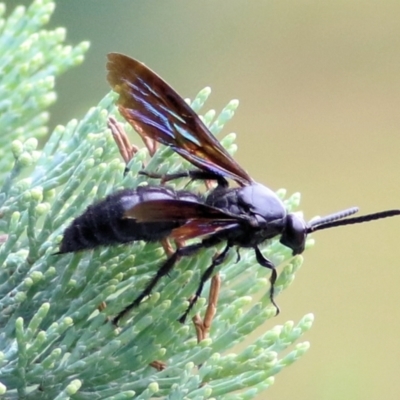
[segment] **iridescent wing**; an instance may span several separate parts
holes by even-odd
[[[220,209],[198,202],[185,200],[165,199],[159,199],[140,202],[124,212],[124,218],[135,218],[139,223],[144,222],[176,221],[178,222],[186,221],[192,219],[231,221],[237,221],[244,220],[244,217],[239,216],[228,213]]]
[[[224,230],[228,230],[237,228],[240,221],[246,221],[245,218],[227,213],[219,209],[200,203],[181,200],[174,200],[154,200],[141,202],[125,212],[124,216],[127,218],[134,218],[138,223],[161,222],[183,222],[183,225],[173,230],[170,236],[175,239],[186,240],[215,233]]]
[[[169,237],[170,237],[176,240],[188,240],[212,234],[223,231],[233,230],[238,227],[238,223],[227,223],[227,221],[210,221],[204,222],[200,220],[195,220],[190,221],[178,228],[173,229]]]
[[[107,66],[108,72],[107,78],[114,91],[119,94],[118,105],[120,112],[123,116],[143,138],[150,138],[171,148],[195,166],[199,168],[234,180],[242,186],[252,182],[252,178],[240,167],[212,134],[197,115],[183,99],[164,80],[143,64],[122,54],[109,53]]]

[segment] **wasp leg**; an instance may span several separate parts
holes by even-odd
[[[202,248],[207,246],[202,242],[200,243],[196,243],[185,247],[179,248],[167,259],[150,281],[145,288],[137,298],[129,305],[124,309],[113,319],[113,323],[117,325],[120,319],[126,315],[129,311],[138,306],[145,297],[151,294],[152,291],[158,282],[161,278],[169,273],[173,268],[175,264],[179,259],[181,257],[193,255],[198,252]]]
[[[273,263],[264,257],[258,247],[254,247],[257,262],[262,266],[266,268],[271,269],[270,284],[271,282],[270,295],[270,300],[276,309],[276,314],[277,316],[280,312],[279,306],[276,303],[274,299],[275,289],[275,285],[277,278],[277,274],[276,269]]]
[[[205,271],[201,277],[200,283],[197,290],[195,294],[191,299],[188,307],[184,314],[179,318],[179,322],[184,323],[188,314],[191,310],[197,301],[200,296],[204,286],[204,284],[211,276],[216,266],[220,265],[226,258],[228,252],[231,246],[229,243],[228,243],[223,251],[214,259],[212,263]]]
[[[145,145],[148,150],[151,157],[153,157],[156,151],[157,151],[158,145],[156,141],[146,136],[142,136],[141,134],[141,137]]]
[[[212,321],[216,313],[218,300],[220,291],[221,283],[220,273],[218,273],[213,276],[211,283],[209,297],[209,303],[205,313],[204,322],[204,336],[207,337],[211,326]]]
[[[221,281],[219,273],[218,273],[213,276],[211,280],[210,291],[208,300],[208,304],[203,320],[200,316],[198,312],[192,319],[196,330],[196,334],[198,343],[207,338],[208,336],[212,321],[216,313],[218,299],[221,285]]]
[[[239,263],[241,259],[241,257],[239,247],[236,248],[237,254],[236,264],[237,263]]]
[[[129,153],[131,152],[131,148],[134,148],[136,153],[139,147],[130,144],[127,134],[123,128],[113,117],[109,117],[108,126],[111,130],[111,131],[119,149],[123,149],[124,153],[121,152],[121,154],[127,164],[132,157],[129,158]],[[154,140],[146,136],[140,134],[141,137],[144,144],[148,150],[151,157],[154,155],[157,149],[157,142]],[[127,150],[127,153],[124,152]]]
[[[161,240],[161,244],[163,248],[164,251],[168,257],[172,256],[174,252],[174,250],[171,244],[167,238]]]
[[[215,316],[219,294],[221,283],[220,275],[217,273],[212,277],[211,282],[207,308],[203,320],[198,312],[192,319],[194,325],[196,330],[197,339],[198,343],[205,339],[208,335],[211,325],[214,316]],[[163,239],[161,242],[165,252],[166,252],[167,256],[171,256],[174,251],[168,239]],[[184,242],[175,240],[177,248],[180,248],[184,246]]]
[[[161,240],[161,244],[165,253],[166,253],[167,257],[168,257],[172,256],[175,251],[168,238],[166,238]],[[181,248],[185,246],[185,242],[181,240],[177,239],[174,240],[176,248]],[[169,276],[169,274],[166,275]]]
[[[108,126],[116,143],[120,153],[127,166],[128,164],[139,149],[137,146],[131,144],[127,135],[121,124],[118,123],[113,117],[109,117],[108,122]]]

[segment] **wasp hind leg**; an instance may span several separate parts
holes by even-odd
[[[208,300],[208,304],[203,319],[201,318],[199,313],[196,313],[192,320],[195,327],[197,339],[198,343],[207,338],[210,330],[213,319],[216,313],[221,283],[221,280],[219,272],[212,277],[211,282],[209,295]]]
[[[171,271],[178,260],[182,257],[194,255],[196,253],[204,247],[205,247],[203,243],[197,243],[180,248],[177,249],[162,265],[138,297],[130,304],[126,307],[113,319],[113,322],[116,326],[122,317],[123,318],[129,311],[138,306],[145,297],[149,296],[160,279],[166,275]]]
[[[198,314],[194,317],[193,321],[195,325],[197,336],[199,342],[205,338],[206,338],[210,329],[213,318],[216,312],[216,308],[220,289],[220,279],[218,274],[212,278],[208,306],[203,321]],[[190,300],[188,308],[183,315],[179,318],[179,322],[184,323],[187,316],[199,298],[203,289],[205,283],[212,275],[216,267],[224,262],[226,258],[231,245],[227,244],[224,250],[218,255],[214,259],[212,263],[205,271],[202,275],[199,285],[194,296]]]

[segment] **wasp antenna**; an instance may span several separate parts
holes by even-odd
[[[353,207],[348,209],[337,212],[321,218],[318,218],[314,220],[309,222],[307,228],[308,233],[317,230],[316,227],[319,226],[334,222],[335,221],[340,220],[356,213],[359,211],[359,207]]]
[[[314,231],[340,226],[349,225],[367,222],[380,219],[392,217],[400,215],[400,209],[388,210],[362,216],[344,219],[342,219],[357,212],[359,208],[352,208],[341,212],[337,213],[311,222],[307,228],[307,233],[316,232]]]

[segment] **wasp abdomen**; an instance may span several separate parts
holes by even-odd
[[[179,199],[193,201],[200,201],[198,195],[185,191],[176,191],[172,188],[162,187],[143,186],[136,189],[124,189],[110,195],[103,200],[88,207],[85,212],[74,220],[65,231],[60,245],[59,254],[95,248],[95,247],[128,243],[136,240],[155,241],[163,239],[169,235],[173,229],[181,226],[182,222],[175,221],[139,223],[134,219],[124,217],[125,211],[144,201],[155,200]]]

